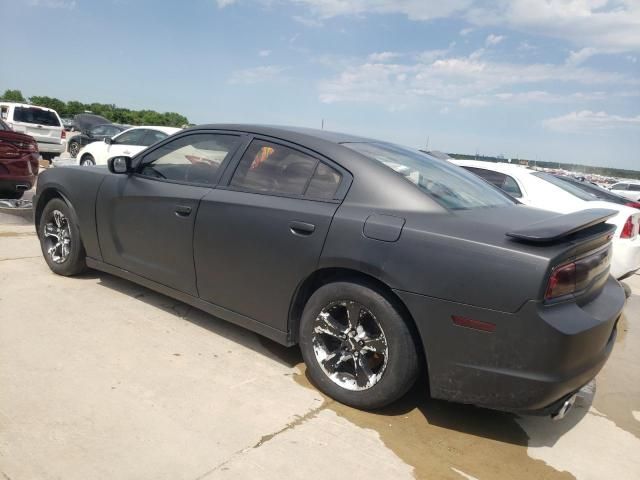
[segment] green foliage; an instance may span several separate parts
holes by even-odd
[[[6,101],[24,103],[22,102],[26,102],[26,100],[23,96],[21,91],[19,90],[15,90],[7,89],[2,96],[1,99]]]
[[[166,112],[162,113],[151,110],[132,110],[125,108],[118,107],[114,104],[108,104],[96,103],[86,104],[76,100],[72,100],[67,102],[54,98],[46,96],[33,96],[29,98],[30,104],[51,108],[57,111],[61,117],[71,117],[76,114],[83,113],[91,113],[102,116],[115,123],[131,125],[151,125],[180,127],[189,123],[188,119],[184,116],[174,112]],[[27,102],[19,90],[6,90],[1,99],[16,102]]]

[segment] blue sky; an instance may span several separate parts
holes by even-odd
[[[620,167],[640,170],[640,0],[184,0],[180,2],[156,0],[0,0],[3,40],[0,90],[19,87],[26,96],[41,95],[184,113],[193,123],[248,122],[320,127],[323,118],[327,129],[367,135],[416,147],[428,146],[439,150]]]

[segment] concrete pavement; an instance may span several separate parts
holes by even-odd
[[[378,413],[365,413],[337,404],[321,395],[307,383],[298,349],[288,349],[171,299],[112,276],[96,272],[68,279],[51,274],[42,258],[32,226],[0,224],[0,479],[97,479],[336,478],[520,478],[640,479],[640,276],[626,281],[633,291],[611,360],[597,379],[595,397],[585,397],[563,422],[511,415],[426,399],[419,387],[395,405]]]

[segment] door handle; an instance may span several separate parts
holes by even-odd
[[[315,230],[315,225],[310,223],[303,222],[297,221],[292,221],[289,225],[291,233],[300,236],[308,236],[312,234]]]
[[[176,215],[183,217],[186,217],[190,215],[192,211],[192,209],[190,206],[178,205],[175,210]]]

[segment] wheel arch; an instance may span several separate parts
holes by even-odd
[[[317,269],[301,282],[293,295],[290,305],[288,319],[288,331],[291,344],[298,344],[299,326],[304,308],[311,295],[321,287],[327,284],[339,281],[348,281],[361,284],[377,291],[386,297],[400,312],[415,339],[416,347],[419,353],[421,363],[425,368],[428,376],[428,368],[427,355],[422,337],[414,319],[409,310],[399,296],[383,281],[369,274],[351,268],[333,267]]]
[[[65,202],[69,209],[73,217],[74,223],[79,224],[77,213],[72,203],[67,196],[56,187],[48,187],[39,194],[36,206],[34,212],[34,223],[37,232],[38,230],[42,214],[46,205],[54,198],[58,198]]]

